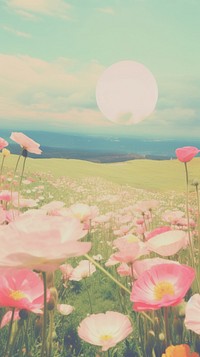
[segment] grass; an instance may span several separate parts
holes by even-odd
[[[156,191],[163,192],[172,191],[183,192],[185,189],[185,178],[184,165],[177,160],[155,161],[157,160],[137,160],[118,163],[112,163],[106,164],[98,163],[94,163],[86,161],[66,159],[41,159],[39,158],[33,159],[28,158],[26,165],[26,172],[34,173],[37,172],[51,172],[55,177],[66,176],[71,178],[98,177],[120,185],[128,185],[137,188],[145,189],[149,191]],[[200,158],[196,158],[187,164],[190,178],[190,183],[195,179],[200,179]],[[10,168],[14,167],[17,159],[17,155],[12,155],[6,159],[5,165]]]

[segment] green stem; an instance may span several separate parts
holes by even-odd
[[[25,167],[27,156],[25,156],[24,159],[22,170],[19,184],[19,191],[20,189],[21,185],[24,173]]]
[[[10,347],[10,351],[9,352],[8,357],[13,357],[13,350],[16,343],[18,337],[23,325],[23,321],[19,320],[18,324],[18,328],[14,335],[12,343]]]
[[[92,315],[93,312],[91,300],[90,295],[89,289],[86,281],[86,278],[82,279],[84,280],[87,294],[88,295],[88,299],[90,307],[90,312]]]
[[[51,357],[52,351],[52,339],[54,324],[54,312],[53,310],[49,312],[49,327],[48,342],[48,357]]]
[[[45,357],[46,353],[46,339],[47,321],[47,284],[46,273],[44,272],[42,272],[44,288],[44,307],[43,318],[42,335],[42,342],[41,353],[41,357]]]
[[[164,307],[164,316],[165,328],[166,344],[168,347],[170,344],[170,339],[169,330],[168,311],[168,307]]]
[[[198,260],[199,258],[198,262],[198,266],[197,279],[199,282],[200,272],[200,207],[199,196],[198,185],[199,184],[195,185],[197,198],[197,214],[198,214],[197,218],[198,234]]]
[[[3,154],[2,161],[0,171],[0,186],[2,182],[2,178],[3,166],[5,158],[5,157]]]
[[[184,165],[185,164],[186,183],[186,213],[187,221],[188,231],[188,235],[190,247],[190,252],[192,267],[195,269],[194,249],[194,247],[190,231],[189,213],[189,178],[187,164],[185,161]],[[196,279],[196,281],[198,292],[200,292],[199,283],[198,279]]]
[[[87,254],[85,254],[85,257],[91,262],[106,275],[112,280],[121,288],[126,291],[130,296],[131,293],[129,289],[128,289],[116,279],[98,263],[91,257]],[[142,315],[146,317],[149,321],[151,321],[152,324],[154,324],[153,320],[144,312],[141,312]]]
[[[13,207],[12,203],[13,191],[13,182],[15,175],[16,174],[20,159],[22,155],[22,152],[18,157],[17,161],[13,174],[12,178],[10,192],[11,190],[11,206]]]
[[[14,318],[15,308],[12,308],[12,314],[11,319],[9,325],[8,335],[6,347],[4,355],[6,357],[7,355],[7,353],[9,348],[11,336],[12,329]]]

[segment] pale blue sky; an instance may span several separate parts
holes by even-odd
[[[197,136],[200,131],[200,48],[199,44],[200,32],[200,0],[194,0],[48,0],[0,0],[0,112],[1,128],[14,128],[20,131],[24,129],[87,132],[131,135],[176,136]],[[154,75],[158,85],[159,97],[155,112],[141,123],[128,127],[122,127],[112,123],[103,117],[96,105],[95,94],[96,83],[103,70],[112,64],[122,60],[131,60],[143,63]]]

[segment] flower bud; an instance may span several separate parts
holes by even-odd
[[[152,355],[152,351],[154,347],[155,343],[155,334],[153,330],[150,330],[148,333],[146,346],[145,350],[146,348],[146,353],[148,356]]]
[[[10,155],[10,150],[4,148],[3,150],[2,148],[2,154],[5,158],[6,157]]]

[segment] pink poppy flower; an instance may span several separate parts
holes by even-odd
[[[96,267],[90,262],[87,260],[83,260],[81,261],[80,261],[77,267],[73,269],[73,270],[69,279],[69,280],[78,281],[79,281],[85,278],[90,276],[96,271]]]
[[[102,347],[102,351],[107,351],[108,349],[113,347],[119,342],[126,338],[133,330],[130,321],[128,317],[120,313],[111,311],[107,311],[106,313],[93,314],[85,318],[80,324],[78,328],[78,334],[80,338],[89,343],[93,345],[100,346]]]
[[[88,222],[97,216],[99,212],[98,213],[98,208],[95,206],[89,206],[86,204],[80,203],[76,203],[70,207],[70,210],[74,216],[80,220],[80,222]]]
[[[136,206],[135,204],[135,209],[138,211],[143,213],[151,211],[153,209],[157,208],[157,207],[159,204],[160,203],[156,200],[150,200],[148,201],[141,201],[137,202]]]
[[[139,276],[143,274],[146,270],[148,270],[152,267],[156,265],[163,264],[180,264],[179,262],[170,260],[157,257],[156,258],[152,258],[146,259],[138,260],[133,263],[133,272],[135,279],[138,279]]]
[[[82,255],[86,253],[91,249],[91,242],[79,242],[78,240],[85,236],[87,232],[83,230],[82,226],[78,220],[74,218],[59,217],[42,215],[22,215],[15,221],[6,226],[2,226],[0,233],[0,266],[23,267],[28,267],[33,269],[45,271],[57,269],[61,263],[62,263],[68,258]]]
[[[176,155],[178,160],[185,163],[191,161],[200,151],[198,148],[191,146],[185,146],[187,147],[177,148],[176,151]]]
[[[2,138],[0,136],[0,150],[1,150],[6,147],[8,146],[8,142]]]
[[[173,230],[163,233],[159,234],[152,238],[147,241],[147,246],[149,250],[158,254],[162,256],[171,256],[175,254],[181,249],[186,247],[188,243],[188,236],[186,232],[179,230]]]
[[[70,278],[74,268],[70,265],[72,264],[63,264],[59,266],[59,268],[62,273],[63,279],[65,281],[70,279],[68,278]]]
[[[146,240],[148,240],[159,234],[164,233],[171,230],[171,227],[167,226],[161,226],[163,227],[159,227],[150,232],[147,232],[145,236]]]
[[[162,217],[165,221],[172,224],[172,225],[176,225],[179,219],[183,217],[184,216],[184,212],[178,210],[174,211],[172,210],[169,210],[165,211]]]
[[[0,328],[2,328],[8,324],[11,320],[12,316],[12,310],[8,311],[7,311],[2,318],[0,325]],[[15,310],[14,315],[14,321],[19,320],[20,318],[19,314],[19,310]]]
[[[11,200],[13,201],[18,199],[18,192],[12,192],[8,190],[3,190],[1,191],[0,192],[0,200],[7,202],[10,202]]]
[[[131,276],[132,274],[131,269],[129,265],[125,263],[123,263],[119,265],[117,269],[118,274],[121,276]]]
[[[40,145],[40,144],[36,142],[24,134],[20,132],[13,132],[10,137],[11,139],[17,143],[25,150],[31,153],[37,154],[41,154],[41,149],[39,149]]]
[[[194,279],[195,275],[195,270],[190,267],[185,265],[171,264],[160,264],[155,266],[144,272],[133,285],[132,291],[131,295],[130,300],[134,302],[133,309],[136,311],[155,310],[167,306],[173,306],[179,304],[182,300],[190,287]]]
[[[119,264],[119,261],[115,259],[114,254],[112,254],[109,258],[105,264],[106,267],[113,266]]]
[[[133,235],[128,235],[114,240],[113,244],[119,249],[119,251],[113,254],[113,258],[118,261],[121,262],[128,263],[132,263],[139,257],[148,253],[148,250],[145,243],[141,242],[138,238]]]
[[[1,206],[0,208],[0,224],[2,224],[6,219],[6,212]]]
[[[39,276],[35,273],[30,270],[26,269],[19,270],[11,269],[0,269],[0,307],[13,307],[19,309],[25,309],[37,313],[42,313],[42,310],[44,298],[43,293],[44,291],[43,282]]]
[[[24,208],[35,207],[37,206],[37,202],[33,199],[28,199],[21,197],[20,198],[20,199],[13,200],[13,206],[16,207]]]
[[[200,334],[200,294],[194,294],[189,300],[186,305],[185,314],[185,324],[186,328],[193,331],[198,334]]]
[[[64,304],[58,304],[57,307],[58,312],[61,314],[66,316],[70,314],[74,309],[74,307],[70,305]]]

